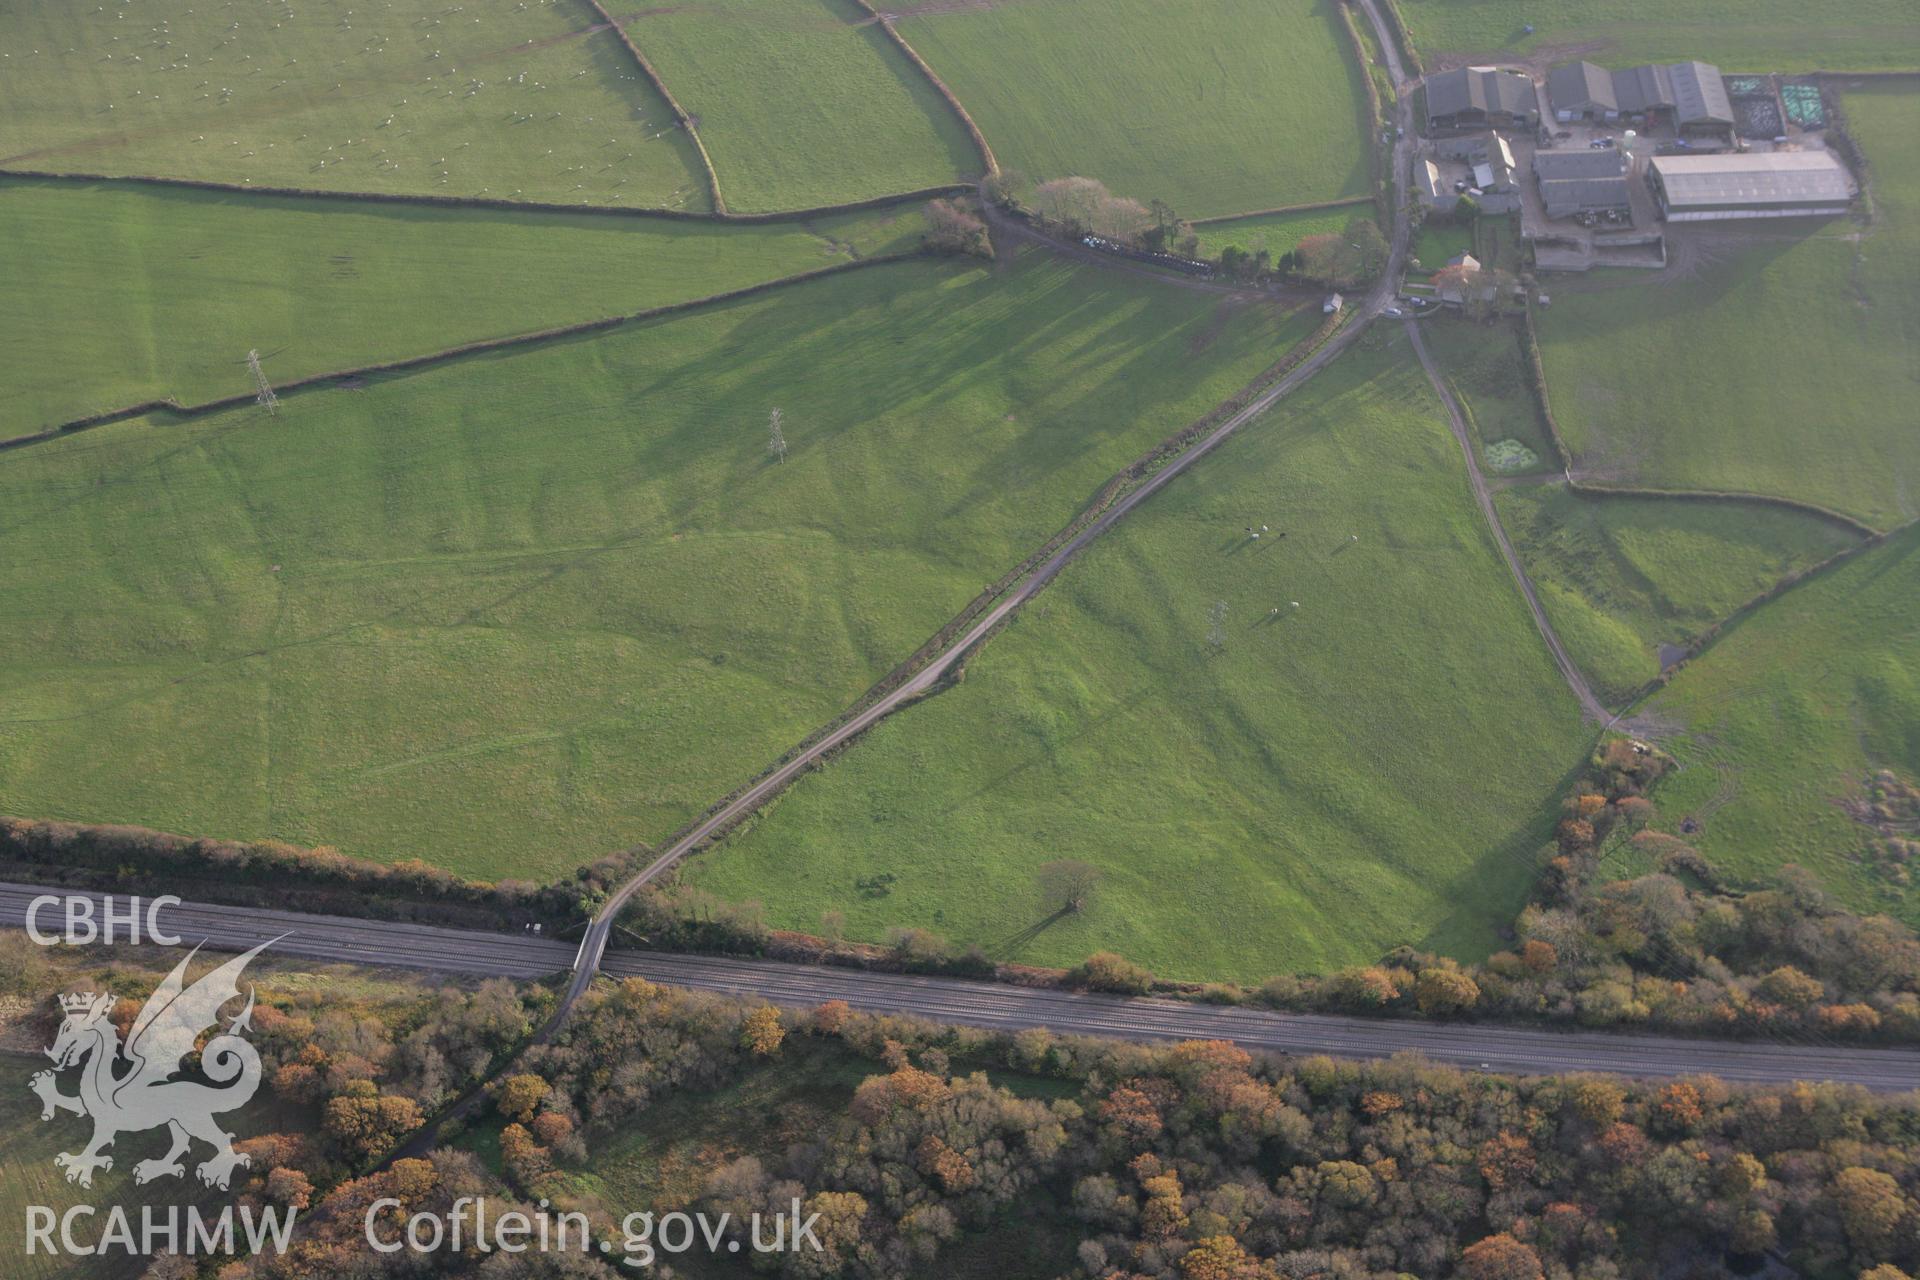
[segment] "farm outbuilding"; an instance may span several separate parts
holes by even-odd
[[[1631,204],[1627,184],[1627,161],[1617,148],[1535,152],[1533,163],[1534,173],[1546,214],[1551,219],[1574,217],[1583,214],[1630,210]]]
[[[1582,60],[1553,67],[1548,72],[1547,83],[1548,98],[1556,120],[1564,124],[1578,120],[1612,121],[1618,118],[1620,111],[1612,73],[1594,63]]]
[[[1531,77],[1522,72],[1490,67],[1466,67],[1429,76],[1425,83],[1428,130],[1450,130],[1470,128],[1536,128],[1539,122],[1538,96]]]
[[[1847,169],[1830,151],[1805,151],[1654,157],[1648,175],[1663,216],[1669,221],[1700,221],[1770,217],[1843,215],[1851,206],[1855,189]]]
[[[1696,61],[1669,64],[1667,71],[1673,91],[1675,123],[1682,129],[1708,129],[1731,128],[1735,115],[1722,77],[1717,66]]]

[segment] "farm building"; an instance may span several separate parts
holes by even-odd
[[[1448,130],[1472,128],[1535,128],[1539,122],[1539,107],[1534,83],[1526,73],[1489,67],[1466,67],[1429,76],[1425,83],[1428,130]]]
[[[1430,208],[1453,203],[1457,198],[1447,185],[1434,161],[1423,159],[1415,164],[1415,176],[1420,200]]]
[[[1594,63],[1582,60],[1553,67],[1548,72],[1547,83],[1548,98],[1556,120],[1563,123],[1579,120],[1611,121],[1618,118],[1620,112],[1612,73]]]
[[[1672,64],[1666,68],[1673,91],[1675,124],[1681,129],[1730,129],[1734,122],[1734,114],[1721,74],[1716,66],[1695,61]]]
[[[1583,214],[1630,210],[1626,158],[1615,148],[1562,151],[1536,151],[1533,162],[1534,174],[1547,216],[1552,219],[1568,218]]]
[[[1625,118],[1672,124],[1681,131],[1723,131],[1732,128],[1736,115],[1718,67],[1697,61],[1644,65],[1612,72],[1585,60],[1553,66],[1547,74],[1547,92],[1554,119],[1562,124],[1576,121],[1611,122]]]
[[[1828,151],[1808,151],[1656,157],[1650,162],[1649,181],[1667,221],[1693,221],[1796,216],[1832,216],[1845,213],[1851,205],[1854,187],[1847,169]]]

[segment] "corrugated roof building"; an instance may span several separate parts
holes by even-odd
[[[1547,76],[1548,98],[1556,119],[1564,123],[1580,119],[1609,120],[1618,118],[1619,106],[1612,74],[1596,64],[1583,60],[1552,67]]]
[[[1854,188],[1850,174],[1835,156],[1825,150],[1692,156],[1657,156],[1650,163],[1650,180],[1665,219],[1676,222],[1768,217],[1833,216],[1845,213],[1851,206]]]
[[[1547,217],[1554,219],[1573,217],[1581,214],[1630,209],[1631,205],[1627,184],[1626,158],[1615,148],[1558,151],[1536,151],[1533,162],[1534,172]]]
[[[1429,129],[1499,127],[1531,129],[1539,124],[1539,103],[1532,78],[1524,73],[1490,67],[1466,67],[1429,76],[1425,82],[1427,120]]]
[[[1673,91],[1675,121],[1681,128],[1731,126],[1734,122],[1733,110],[1721,75],[1717,66],[1696,61],[1688,61],[1668,65],[1666,69]]]

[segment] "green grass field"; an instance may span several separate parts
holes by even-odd
[[[1533,57],[1586,57],[1615,67],[1651,60],[1699,59],[1719,63],[1725,71],[1763,71],[1905,69],[1920,67],[1920,22],[1904,0],[1852,0],[1844,6],[1809,5],[1792,0],[1691,0],[1683,6],[1646,0],[1398,0],[1416,46],[1429,59],[1438,54],[1488,54],[1510,59]]]
[[[1253,254],[1265,247],[1276,258],[1292,249],[1307,236],[1340,233],[1355,216],[1371,216],[1371,205],[1357,205],[1292,213],[1256,215],[1195,227],[1201,243],[1201,257],[1217,258],[1222,249],[1235,244]]]
[[[572,0],[533,0],[512,6],[451,6],[414,0],[373,7],[347,0],[260,5],[233,0],[203,0],[191,7],[25,0],[0,10],[0,165],[46,171],[174,176],[311,189],[436,194],[705,210],[708,196],[692,144],[612,33],[595,29],[592,11]]]
[[[1885,912],[1920,926],[1920,892],[1898,889],[1862,857],[1873,833],[1843,810],[1841,802],[1858,797],[1870,771],[1886,767],[1908,781],[1920,778],[1920,681],[1912,658],[1920,648],[1920,530],[1909,530],[1793,591],[1724,633],[1720,640],[1683,669],[1645,709],[1680,731],[1667,742],[1685,767],[1661,788],[1660,809],[1666,826],[1694,816],[1703,828],[1689,838],[1725,873],[1758,880],[1788,861],[1816,871],[1828,889],[1854,909]]]
[[[1110,946],[1174,978],[1256,980],[1274,972],[1367,962],[1402,941],[1474,956],[1490,949],[1526,894],[1559,786],[1589,739],[1471,502],[1458,450],[1399,336],[1390,352],[1351,353],[1103,538],[973,660],[963,684],[884,722],[824,772],[805,779],[742,835],[690,865],[695,882],[726,897],[763,899],[774,924],[812,929],[825,909],[845,912],[851,937],[878,938],[892,925],[925,926],[1000,957],[1063,965]],[[1040,864],[1069,856],[1104,869],[1095,906],[1051,925],[1034,878]],[[883,897],[856,883],[886,873],[897,877]],[[1273,526],[1257,543],[1244,533],[1249,522]]]
[[[1920,92],[1859,91],[1844,98],[1856,134],[1875,168],[1877,220],[1865,236],[1853,221],[1772,224],[1745,248],[1726,248],[1693,279],[1582,291],[1559,288],[1540,322],[1541,345],[1555,413],[1582,467],[1595,477],[1651,486],[1758,492],[1809,500],[1886,528],[1920,514],[1920,436],[1912,406],[1920,381],[1911,352],[1920,324]]]
[[[1361,75],[1330,0],[1223,0],[1173,11],[1153,0],[1023,0],[1019,3],[941,7],[903,18],[898,29],[951,87],[983,131],[1001,164],[1036,181],[1075,174],[1098,178],[1118,195],[1165,201],[1187,217],[1217,216],[1366,193],[1370,184]]]
[[[735,212],[815,207],[977,178],[982,166],[958,119],[925,78],[851,0],[725,0],[713,4],[656,7],[627,22],[629,34],[685,109],[698,118],[698,130],[718,173],[723,200]]]
[[[1113,471],[1241,386],[1310,329],[1311,318],[1029,258],[1007,271],[927,260],[884,266],[604,334],[284,398],[277,420],[252,407],[182,423],[131,421],[0,455],[0,811],[333,846],[382,859],[418,856],[477,875],[551,877],[614,847],[664,836],[834,714],[1071,516]],[[770,462],[766,421],[771,406],[784,409],[789,458]]]
[[[0,293],[0,342],[9,352],[8,396],[0,411],[0,436],[18,434],[102,410],[172,395],[186,405],[252,389],[245,353],[258,348],[269,377],[280,380],[436,351],[477,339],[525,332],[687,300],[868,255],[915,247],[922,227],[917,205],[798,223],[740,226],[581,214],[514,214],[146,188],[0,179],[0,235],[11,287]]]
[[[1583,497],[1555,485],[1512,487],[1497,496],[1501,518],[1522,556],[1558,633],[1602,697],[1616,708],[1660,671],[1660,646],[1682,645],[1791,572],[1816,563],[1859,541],[1837,526],[1792,511],[1758,505]]]

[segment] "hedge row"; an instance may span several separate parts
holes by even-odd
[[[663,305],[631,313],[477,341],[402,359],[307,375],[274,385],[276,392],[287,393],[355,377],[412,370],[471,355],[569,337],[738,300],[777,288],[861,268],[907,260],[919,256],[919,251],[905,251],[846,261],[706,296]],[[151,412],[164,411],[186,419],[251,403],[256,393],[244,392],[186,406],[171,397],[89,415],[37,432],[0,441],[0,450],[16,448]]]
[[[983,176],[990,177],[999,172],[998,162],[985,136],[958,97],[924,59],[894,27],[890,18],[876,10],[868,0],[854,0],[855,4],[870,15],[888,37],[926,78],[962,122],[985,167]]]
[[[127,183],[252,196],[396,204],[517,213],[548,213],[732,224],[765,224],[797,222],[971,192],[971,184],[953,183],[805,209],[757,213],[705,212],[659,208],[634,208],[587,204],[575,205],[474,196],[458,196],[417,193],[346,191],[236,183],[160,175],[60,172],[0,166],[0,177],[67,183]]]
[[[617,20],[607,11],[599,0],[583,0],[609,26],[642,73],[666,102],[676,121],[686,132],[699,154],[707,182],[711,204],[715,215],[724,217],[727,213],[716,170],[695,125],[693,117],[681,105],[663,79]]]
[[[1416,77],[1424,75],[1423,64],[1415,47],[1403,15],[1396,0],[1375,0],[1383,7],[1392,38],[1402,61],[1409,74]]]
[[[1187,220],[1188,224],[1195,227],[1220,224],[1258,217],[1277,216],[1317,211],[1372,203],[1375,197],[1368,195],[1355,195],[1328,200],[1303,203]]]

